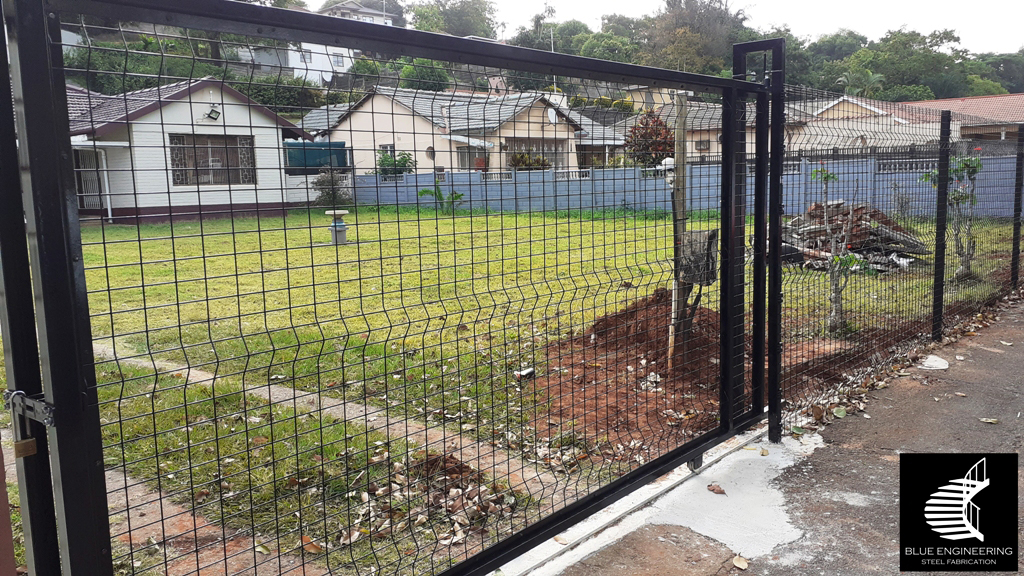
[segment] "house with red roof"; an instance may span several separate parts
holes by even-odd
[[[983,118],[983,120],[967,123],[961,126],[960,137],[981,140],[1016,140],[1019,124],[1024,123],[1024,93],[1016,94],[991,95],[907,102],[907,105],[934,110],[950,110],[954,113]]]

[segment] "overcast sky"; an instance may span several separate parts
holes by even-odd
[[[905,26],[926,33],[936,29],[951,28],[959,33],[963,46],[973,52],[1014,52],[1024,47],[1024,0],[988,0],[975,4],[969,0],[856,0],[844,3],[819,0],[731,0],[732,8],[743,8],[750,18],[748,23],[755,28],[767,28],[787,23],[798,36],[816,37],[843,27],[853,29],[875,40],[887,31]],[[601,14],[617,13],[635,17],[651,14],[665,4],[660,0],[549,0],[556,11],[556,20],[580,19],[596,30],[600,27]],[[543,10],[546,0],[496,0],[499,21],[506,24],[503,36],[510,37],[519,26],[528,25],[531,16]],[[310,8],[318,8],[323,0],[310,0]]]

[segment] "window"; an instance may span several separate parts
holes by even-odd
[[[486,149],[482,147],[472,146],[461,146],[457,148],[458,156],[459,168],[465,170],[478,170],[488,168],[488,155]]]
[[[302,63],[312,63],[312,50],[300,50],[300,58]]]
[[[364,22],[372,23],[375,21],[373,16],[362,16],[358,18]]]
[[[509,153],[528,153],[532,156],[541,156],[548,160],[556,170],[567,164],[568,160],[566,150],[566,140],[560,139],[514,138],[509,138],[507,141]]]
[[[332,63],[334,67],[343,68],[345,67],[345,56],[341,54],[332,54],[331,57]]]
[[[253,136],[234,136],[174,134],[169,136],[172,177],[173,184],[177,186],[194,185],[256,184],[256,176],[253,140]]]
[[[705,151],[710,150],[711,144],[710,140],[699,140],[695,142],[695,149],[699,151]]]
[[[394,144],[383,144],[379,146],[379,150],[385,152],[391,156],[395,156],[396,148]]]

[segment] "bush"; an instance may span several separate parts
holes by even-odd
[[[427,196],[433,198],[441,212],[448,214],[454,214],[459,205],[461,205],[464,194],[455,192],[453,188],[447,196],[443,193],[438,182],[435,179],[435,184],[434,188],[424,188],[419,191],[418,196],[422,197]]]
[[[557,93],[561,93],[564,91],[563,90],[553,85],[549,85],[544,88],[543,89],[542,91],[546,92]]]
[[[237,83],[231,83],[232,87],[241,92],[255,102],[263,105],[277,113],[299,113],[323,106],[327,102],[322,89],[303,78],[276,76],[254,77],[251,82]]]
[[[569,108],[582,108],[587,106],[588,102],[587,98],[581,95],[577,95],[572,97],[569,101]]]
[[[311,180],[311,186],[318,194],[313,203],[322,206],[337,206],[350,205],[354,203],[354,196],[352,187],[350,183],[350,176],[342,170],[332,169],[322,169],[316,177]]]
[[[592,103],[593,105],[604,108],[609,108],[613,106],[613,100],[609,97],[605,96],[601,96],[593,100]]]
[[[633,113],[635,108],[634,103],[631,99],[620,99],[613,102],[611,107],[622,112],[629,113],[629,114]]]
[[[409,173],[413,172],[416,166],[416,162],[411,153],[407,152],[399,152],[393,155],[383,150],[378,151],[377,168],[373,173],[385,175],[395,175]]]
[[[648,167],[657,165],[665,159],[674,156],[675,139],[673,131],[652,111],[648,110],[639,117],[636,123],[629,131],[625,140],[626,151],[637,164]]]
[[[509,156],[508,166],[517,170],[541,170],[548,169],[552,166],[550,160],[540,155],[532,155],[526,151],[519,153],[515,153]]]
[[[447,89],[450,85],[452,80],[447,71],[440,64],[428,59],[416,58],[412,63],[403,67],[400,74],[400,87],[406,89],[413,89],[439,92]]]

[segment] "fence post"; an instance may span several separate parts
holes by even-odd
[[[1018,289],[1019,279],[1020,249],[1021,229],[1022,195],[1024,195],[1024,124],[1017,124],[1017,131],[1016,159],[1015,168],[1014,208],[1013,219],[1013,241],[1011,271],[1011,283],[1014,290]]]
[[[55,425],[47,428],[52,482],[33,489],[52,489],[56,514],[59,549],[46,551],[58,557],[63,576],[113,574],[100,420],[76,191],[62,60],[60,19],[46,10],[42,0],[14,0],[5,6],[5,12],[13,7],[13,24],[8,29],[17,110],[16,114],[23,182],[27,184],[24,196],[36,308],[36,320],[44,400],[55,407]]]
[[[936,207],[936,229],[933,295],[932,328],[932,340],[937,342],[942,340],[944,296],[947,215],[950,159],[951,113],[948,109],[941,112],[941,120]]]
[[[782,359],[782,306],[783,302],[781,253],[782,247],[782,217],[784,210],[783,174],[785,151],[785,78],[786,44],[784,39],[780,39],[772,51],[770,142],[770,154],[768,204],[768,251],[769,255],[767,333],[768,378],[767,382],[768,408],[768,433],[770,442],[778,443],[782,442],[782,400],[781,381]],[[801,159],[801,173],[810,171],[805,160]]]
[[[0,41],[0,207],[0,281],[0,332],[3,336],[3,350],[6,366],[8,388],[33,396],[43,393],[39,361],[29,256],[25,225],[22,192],[7,46],[6,42]],[[52,552],[58,548],[56,518],[54,506],[46,427],[41,423],[29,420],[19,434],[36,439],[36,454],[15,459],[20,493],[21,514],[27,566],[31,574],[59,574],[60,568],[59,557]],[[16,420],[11,427],[21,426]]]

